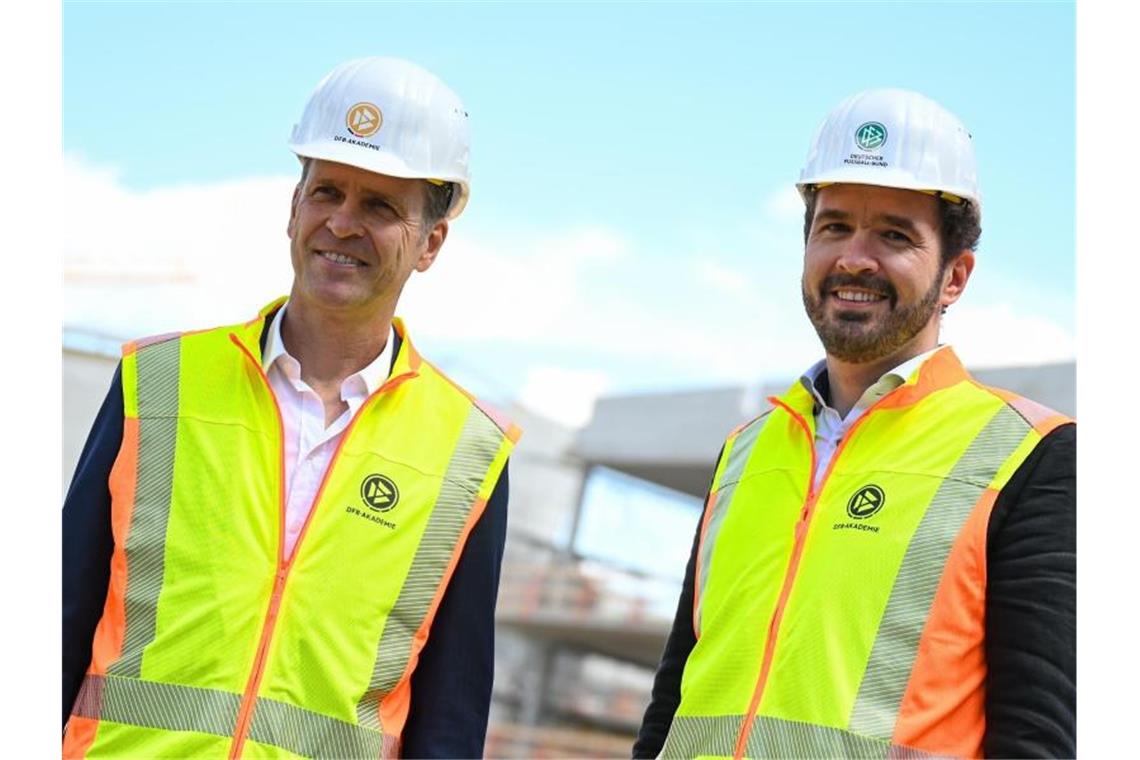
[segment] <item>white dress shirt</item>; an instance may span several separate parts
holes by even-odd
[[[349,407],[326,428],[324,407],[319,395],[302,380],[300,362],[286,351],[281,335],[281,327],[287,302],[276,314],[270,326],[262,362],[280,410],[284,431],[284,456],[286,519],[284,542],[285,559],[290,557],[313,504],[314,499],[344,430],[364,401],[385,382],[389,374],[393,341],[391,336],[376,359],[360,371],[348,376],[341,384],[340,397]]]
[[[884,374],[864,392],[845,417],[841,418],[837,410],[830,406],[816,387],[816,382],[827,367],[825,358],[816,363],[801,378],[801,382],[816,400],[815,420],[816,424],[814,445],[817,461],[814,484],[817,489],[838,447],[850,428],[863,414],[870,407],[883,396],[906,382],[907,378],[929,357],[945,346],[941,345],[908,360]]]

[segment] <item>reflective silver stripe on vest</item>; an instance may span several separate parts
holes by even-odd
[[[482,411],[473,406],[465,423],[443,479],[443,483],[412,564],[382,633],[369,686],[356,706],[359,725],[380,731],[379,703],[397,684],[403,676],[410,654],[413,637],[425,618],[488,471],[502,444],[503,433]]]
[[[157,608],[164,575],[165,536],[170,511],[178,418],[180,342],[177,338],[138,349],[137,355],[138,443],[136,485],[129,532],[126,539],[127,574],[124,606],[125,630],[121,656],[107,668],[108,675],[139,678],[144,649],[155,637]]]
[[[924,758],[933,756],[920,751],[891,745],[889,741],[863,736],[841,729],[769,717],[755,717],[743,755],[750,758]],[[732,758],[744,715],[718,716],[675,716],[661,754],[662,758],[692,758],[703,755]]]
[[[726,715],[722,716],[674,716],[664,745],[660,754],[661,758],[693,758],[703,754],[707,755],[732,756],[740,727],[743,720],[743,715]]]
[[[267,698],[259,698],[248,735],[249,740],[285,749],[300,756],[316,758],[381,758],[384,742],[380,732]]]
[[[233,734],[241,701],[241,694],[114,676],[87,675],[71,713],[81,717],[143,727],[176,731],[191,731],[228,737]]]
[[[1031,428],[1015,409],[1004,405],[980,432],[945,478],[927,509],[906,550],[885,609],[849,721],[849,728],[857,733],[888,739],[893,735],[899,709],[917,654],[920,639],[950,551],[965,522],[1002,465],[1021,443]]]
[[[84,681],[72,711],[73,715],[146,728],[176,731],[190,731],[228,737],[233,735],[241,702],[241,694],[123,677],[89,675]],[[284,749],[304,757],[351,758],[380,758],[385,745],[384,738],[378,733],[343,721],[262,697],[257,704],[249,735],[251,740]]]
[[[752,422],[739,432],[727,454],[728,460],[720,480],[717,484],[716,498],[700,549],[700,565],[697,569],[696,591],[698,634],[701,604],[711,568],[711,554],[735,490],[736,485],[742,476],[764,422],[771,409]]]

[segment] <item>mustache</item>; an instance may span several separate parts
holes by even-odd
[[[897,291],[889,281],[881,277],[869,275],[856,275],[848,273],[833,273],[826,276],[821,283],[819,296],[822,300],[831,291],[841,287],[856,287],[881,293],[888,297],[892,308],[897,300]]]

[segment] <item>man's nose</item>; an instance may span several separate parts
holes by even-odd
[[[870,231],[855,231],[843,244],[842,250],[836,262],[836,267],[841,270],[852,274],[878,271],[879,265],[872,248],[872,235]]]
[[[349,203],[341,203],[329,216],[326,222],[328,229],[338,238],[346,238],[363,235],[363,228],[358,213]]]

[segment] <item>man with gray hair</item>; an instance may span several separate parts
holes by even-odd
[[[315,88],[288,145],[303,164],[286,225],[294,276],[291,292],[242,324],[130,341],[84,450],[63,509],[64,756],[477,757],[483,751],[493,672],[493,614],[505,533],[508,488],[505,464],[521,431],[444,376],[418,353],[395,309],[408,277],[431,268],[469,194],[467,113],[456,95],[431,73],[403,60],[370,57],[340,64]]]

